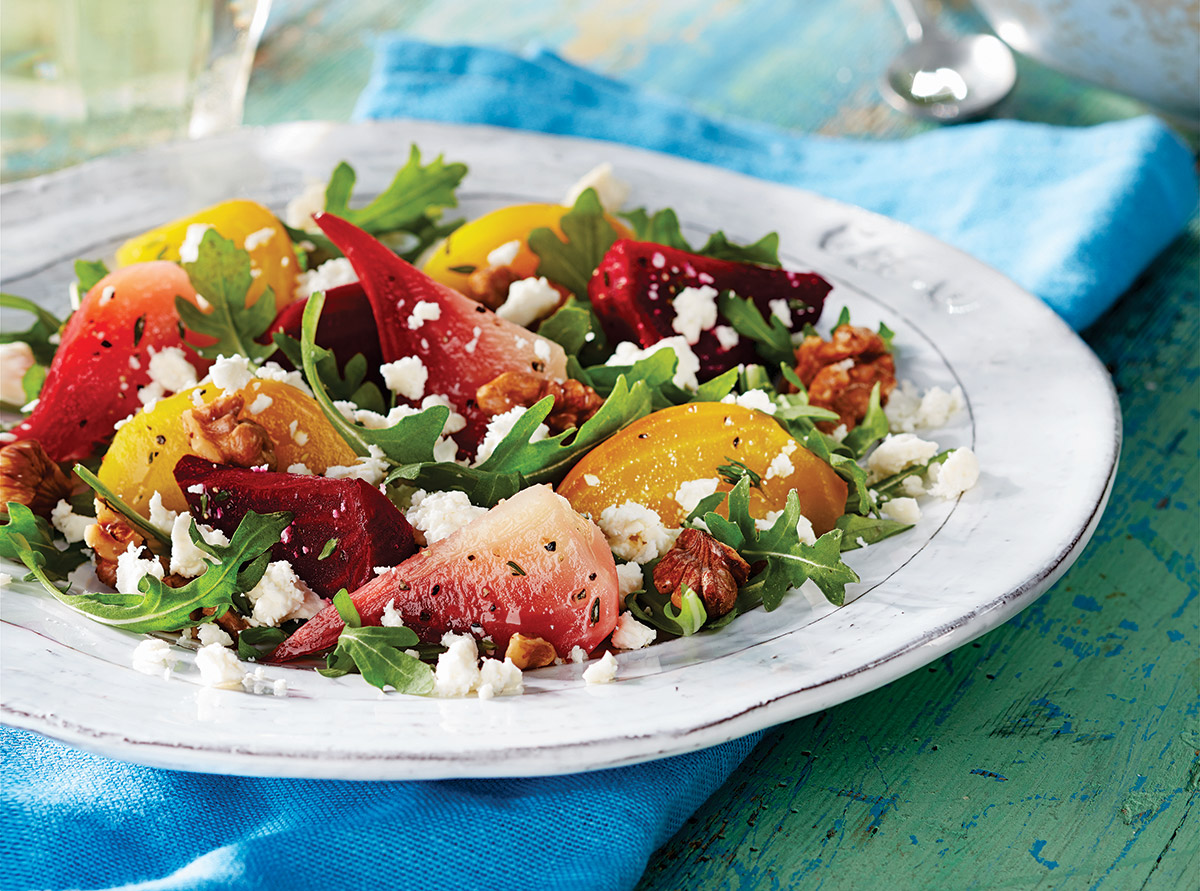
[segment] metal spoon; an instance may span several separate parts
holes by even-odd
[[[981,115],[1005,98],[1015,85],[1016,65],[1010,49],[993,35],[954,37],[943,34],[913,0],[891,0],[903,23],[910,44],[891,63],[881,83],[881,93],[887,102],[901,112],[942,122],[960,121]]]

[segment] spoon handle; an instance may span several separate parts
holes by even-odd
[[[908,41],[916,43],[925,35],[932,36],[937,32],[932,18],[924,8],[922,0],[891,0],[893,6],[902,21]]]

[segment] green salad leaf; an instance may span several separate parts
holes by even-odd
[[[78,291],[81,297],[87,293],[110,272],[103,261],[89,261],[81,259],[77,259],[74,264],[74,270],[76,275]]]
[[[683,235],[676,213],[671,209],[663,209],[650,214],[643,207],[619,215],[629,223],[637,240],[657,243],[681,250],[717,259],[752,263],[777,267],[781,265],[778,254],[779,238],[776,233],[769,233],[753,244],[741,245],[729,241],[722,231],[714,232],[700,248],[693,248]]]
[[[843,532],[841,546],[842,552],[854,550],[864,546],[873,544],[912,528],[909,524],[881,517],[871,517],[848,513],[839,518],[836,525]]]
[[[327,658],[327,666],[319,672],[328,677],[338,677],[350,673],[358,673],[370,684],[381,689],[392,687],[396,692],[418,695],[426,695],[434,691],[434,674],[432,669],[418,658],[404,651],[418,645],[418,638],[415,632],[405,627],[363,626],[358,611],[344,588],[335,595],[334,603],[345,624],[333,651]]]
[[[28,329],[17,331],[0,331],[0,343],[24,342],[29,345],[35,361],[40,365],[47,366],[51,363],[57,348],[54,342],[55,336],[64,324],[51,313],[38,304],[30,300],[3,292],[0,296],[0,308],[21,310],[34,316],[34,322]]]
[[[868,409],[864,419],[848,433],[843,442],[844,446],[849,449],[854,458],[860,458],[889,432],[888,420],[882,408],[880,384],[878,380],[873,386],[870,394]]]
[[[795,351],[791,339],[791,333],[783,321],[773,314],[768,319],[764,318],[757,305],[749,298],[742,298],[727,290],[718,297],[719,311],[740,336],[746,337],[753,341],[757,352],[763,360],[773,365],[781,363],[795,363]]]
[[[327,392],[333,400],[346,400],[354,403],[361,408],[385,414],[387,410],[383,394],[375,383],[366,380],[368,365],[365,354],[358,353],[345,363],[344,369],[339,370],[337,359],[332,351],[314,344],[313,353],[316,359],[316,370]],[[272,339],[294,367],[303,368],[303,353],[300,341],[282,332],[275,332]]]
[[[138,584],[138,595],[88,593],[66,594],[51,583],[34,555],[32,559],[28,550],[18,556],[55,598],[73,610],[103,624],[133,632],[167,631],[198,625],[210,620],[208,616],[192,617],[194,612],[206,608],[215,608],[217,617],[233,606],[234,596],[252,589],[261,578],[270,559],[270,549],[279,542],[282,532],[292,522],[292,514],[285,512],[262,514],[248,511],[242,519],[228,546],[210,545],[200,535],[193,520],[189,529],[192,543],[219,561],[206,568],[203,574],[174,589],[153,576],[144,576]]]
[[[247,305],[247,299],[253,280],[249,253],[210,227],[204,232],[195,261],[181,263],[197,293],[212,306],[208,313],[181,297],[176,296],[175,305],[183,325],[189,330],[216,339],[214,344],[193,348],[201,355],[208,359],[239,354],[244,356],[259,365],[277,349],[274,343],[262,344],[257,341],[269,328],[276,316],[276,298],[269,287],[251,304]]]
[[[237,650],[239,658],[249,660],[257,660],[271,653],[287,636],[286,632],[279,628],[264,626],[253,626],[242,630],[238,633],[237,644]]]
[[[107,503],[113,510],[122,515],[127,522],[145,538],[153,538],[162,544],[169,545],[171,541],[171,531],[160,529],[134,510],[88,468],[82,464],[75,464],[74,469],[75,474],[91,488],[95,495]]]
[[[571,210],[561,218],[560,225],[564,237],[560,238],[553,230],[544,227],[533,229],[528,238],[528,246],[540,259],[536,274],[568,288],[581,303],[591,309],[587,299],[588,282],[607,251],[617,239],[618,232],[607,219],[594,189],[589,188],[582,193]]]

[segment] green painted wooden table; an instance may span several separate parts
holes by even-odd
[[[1200,887],[1200,573],[1200,300],[1198,296],[1200,224],[1193,223],[1085,338],[1112,371],[1124,413],[1126,440],[1111,502],[1090,546],[1058,585],[1019,617],[919,672],[846,704],[775,728],[737,772],[651,861],[639,888],[1036,888],[1177,889]],[[883,105],[874,83],[903,38],[886,0],[620,0],[525,3],[517,10],[486,0],[343,0],[277,0],[247,97],[247,124],[311,118],[345,120],[369,74],[371,33],[394,29],[434,41],[479,43],[518,49],[535,40],[601,72],[690,99],[706,110],[824,134],[900,137],[924,128]],[[1079,126],[1144,113],[1140,105],[1021,60],[1019,85],[998,115]],[[953,27],[981,26],[974,14],[955,3],[947,10]]]

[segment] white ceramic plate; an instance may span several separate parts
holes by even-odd
[[[341,158],[355,164],[363,196],[378,193],[403,161],[410,141],[471,165],[461,196],[466,216],[519,200],[557,200],[579,175],[606,159],[633,185],[633,203],[653,208],[673,206],[694,237],[720,227],[739,240],[778,230],[788,267],[817,270],[836,285],[827,305],[830,318],[846,303],[860,325],[885,321],[895,331],[900,375],[922,386],[963,387],[969,409],[935,437],[943,447],[970,445],[983,465],[980,483],[956,503],[929,500],[916,530],[847,557],[862,578],[841,610],[794,592],[776,612],[744,615],[726,629],[622,655],[616,684],[585,687],[578,664],[527,673],[525,695],[484,701],[385,696],[355,676],[332,681],[300,669],[270,667],[267,675],[289,681],[286,699],[202,688],[190,656],[168,682],[132,671],[129,658],[138,637],[87,622],[26,583],[15,583],[3,593],[3,720],[120,759],[174,768],[239,774],[374,779],[553,774],[628,764],[705,747],[848,700],[896,678],[989,630],[1031,603],[1063,573],[1089,538],[1102,512],[1116,466],[1121,433],[1118,409],[1107,374],[1083,343],[1045,306],[999,273],[919,232],[856,208],[723,170],[616,145],[487,128],[390,121],[363,125],[296,124],[251,131],[87,165],[5,189],[0,261],[3,289],[64,308],[73,259],[108,256],[123,238],[226,197],[249,196],[280,208],[309,179],[324,179]]]

